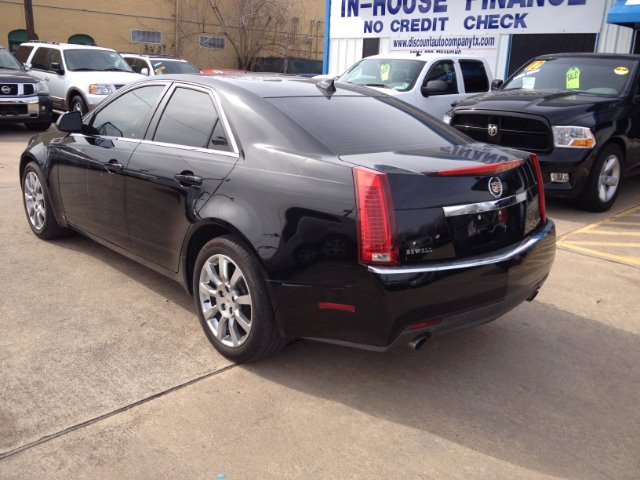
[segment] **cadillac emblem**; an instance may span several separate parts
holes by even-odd
[[[498,125],[494,124],[489,124],[488,127],[488,132],[489,136],[494,137],[498,134]]]
[[[495,198],[500,198],[503,193],[503,185],[500,179],[496,177],[490,177],[488,184],[488,189],[490,194]]]
[[[0,90],[3,94],[9,94],[11,92],[11,88],[10,87],[5,85],[6,86],[2,86],[2,88]]]

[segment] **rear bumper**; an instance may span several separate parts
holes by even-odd
[[[379,351],[384,351],[424,335],[437,335],[492,321],[534,296],[547,278],[555,256],[555,224],[549,220],[546,225],[520,243],[491,254],[452,262],[435,262],[426,266],[392,267],[368,267],[357,284],[333,293],[332,303],[355,304],[355,312],[320,312],[309,326],[311,331],[322,334],[298,335],[316,340]],[[428,321],[426,326],[415,325]]]
[[[50,96],[33,95],[29,97],[0,97],[0,123],[38,123],[51,122],[52,118],[52,105]]]

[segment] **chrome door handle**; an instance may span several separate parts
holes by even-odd
[[[190,172],[184,172],[174,175],[174,179],[183,186],[197,186],[202,185],[203,180],[201,177],[197,176]]]
[[[123,168],[123,165],[119,163],[116,159],[112,159],[107,163],[105,165],[106,170],[110,172],[111,173],[118,173],[122,172]]]

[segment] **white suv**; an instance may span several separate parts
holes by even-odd
[[[457,55],[435,54],[396,54],[390,53],[366,57],[349,68],[337,81],[363,85],[388,94],[415,106],[440,119],[461,100],[467,97],[489,91],[492,80],[491,71],[486,60],[480,57]]]
[[[132,72],[131,68],[115,50],[85,45],[33,41],[21,44],[16,52],[16,58],[21,61],[34,77],[46,81],[52,98],[54,111],[61,112],[76,110],[84,114],[122,86],[144,78],[143,76]]]

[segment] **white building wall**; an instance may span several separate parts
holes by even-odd
[[[596,44],[596,53],[614,53],[627,54],[631,51],[634,32],[632,28],[611,25],[606,22],[606,15],[616,0],[606,0],[607,2]],[[362,39],[346,38],[331,38],[329,52],[329,74],[341,74],[354,63],[362,58]],[[505,79],[507,71],[511,40],[511,36],[504,34],[499,36],[499,40],[496,60],[490,64],[494,78]],[[379,53],[388,53],[391,49],[391,39],[387,37],[380,37]]]
[[[606,23],[606,14],[602,22],[602,26],[598,38],[596,48],[596,52],[601,53],[614,53],[625,54],[630,53],[632,48],[633,34],[634,32],[632,28],[618,26]],[[606,11],[608,12],[615,2],[615,0],[608,0]]]

